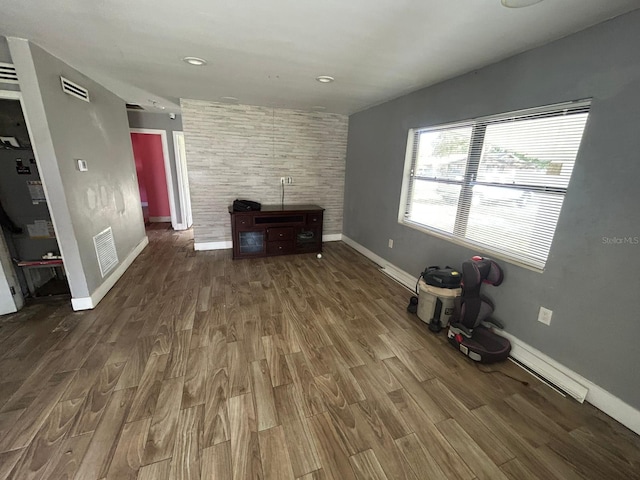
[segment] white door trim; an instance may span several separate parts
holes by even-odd
[[[188,187],[188,172],[183,170],[182,157],[179,147],[178,140],[178,136],[182,135],[184,142],[184,133],[181,131],[173,131],[174,156],[176,165],[178,180],[178,188],[180,200],[180,206],[182,222],[182,226],[186,229],[190,228],[192,224],[192,215]]]
[[[130,128],[130,133],[156,135],[160,135],[162,144],[163,156],[165,171],[170,210],[172,228],[176,230],[180,229],[180,223],[178,225],[176,213],[177,208],[176,201],[173,190],[173,178],[170,165],[170,159],[167,138],[167,134],[165,130],[157,129]]]

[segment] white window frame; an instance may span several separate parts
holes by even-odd
[[[416,222],[407,219],[407,207],[412,184],[414,156],[416,152],[416,144],[417,132],[453,129],[457,127],[474,127],[470,144],[470,148],[466,164],[467,172],[473,155],[477,155],[479,161],[479,152],[473,152],[474,138],[476,127],[485,128],[487,124],[495,123],[516,117],[521,117],[539,114],[543,115],[564,110],[584,109],[589,112],[591,104],[591,98],[505,113],[490,116],[474,118],[466,121],[415,128],[411,128],[408,133],[400,201],[398,211],[398,223],[430,235],[473,250],[477,252],[491,256],[536,272],[542,273],[545,268],[539,268],[523,261],[496,250],[492,250],[490,246],[474,242],[454,233],[447,232]],[[471,198],[471,187],[476,184],[475,179],[465,175],[461,188],[460,199],[469,194],[469,203]],[[567,188],[547,187],[538,187],[534,190],[543,191],[554,191],[566,197]],[[461,209],[459,209],[456,218],[454,231],[458,228]],[[484,131],[481,135],[484,143]],[[474,172],[477,173],[477,161]]]

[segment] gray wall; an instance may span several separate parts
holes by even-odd
[[[502,286],[483,290],[497,302],[496,317],[505,322],[507,331],[616,395],[633,406],[640,409],[640,375],[637,340],[640,281],[640,245],[603,245],[603,237],[640,236],[640,162],[637,155],[640,150],[640,10],[479,70],[350,116],[346,175],[344,234],[416,277],[425,265],[458,265],[477,252],[403,226],[397,222],[408,129],[593,96],[591,113],[544,274],[535,272],[502,262],[506,279]],[[536,321],[540,305],[554,310],[551,327]],[[388,238],[395,239],[394,249],[387,248]]]
[[[195,238],[196,243],[231,241],[230,219],[227,208],[235,198],[246,198],[268,204],[281,204],[280,177],[292,176],[294,183],[285,187],[285,204],[316,204],[325,208],[323,234],[339,234],[342,230],[344,175],[348,121],[346,116],[326,113],[317,113],[255,106],[222,104],[204,101],[182,99],[182,106]]]
[[[12,59],[10,51],[6,37],[0,35],[0,63],[12,63]],[[19,91],[19,86],[16,84],[0,83],[0,89],[3,90],[15,91]]]
[[[133,128],[165,130],[167,133],[167,138],[172,176],[172,187],[176,205],[180,206],[180,201],[178,186],[178,179],[173,138],[173,131],[182,132],[182,115],[176,115],[176,119],[171,120],[168,113],[162,113],[138,111],[127,111],[129,126]],[[183,223],[180,207],[176,211],[177,223]]]
[[[12,63],[11,57],[6,37],[2,36],[0,36],[0,62],[5,63]]]
[[[92,237],[111,225],[120,263],[124,260],[145,237],[144,227],[125,105],[123,101],[104,88],[39,47],[24,40],[9,38],[11,53],[20,78],[26,115],[30,125],[34,150],[39,163],[39,170],[47,190],[48,201],[68,274],[73,298],[85,297],[94,292],[104,281],[100,273]],[[61,90],[60,75],[89,89],[91,102],[87,103],[66,94]],[[75,159],[87,160],[89,171],[80,173],[77,169]]]

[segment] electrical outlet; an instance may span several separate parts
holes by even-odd
[[[289,185],[292,185],[293,184],[293,180],[292,177],[287,177],[286,183]]]
[[[550,325],[553,311],[544,307],[540,307],[538,319],[538,321],[546,325]]]
[[[393,243],[394,243],[393,239],[389,239],[388,242],[388,246],[389,248],[393,248]]]

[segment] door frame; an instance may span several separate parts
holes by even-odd
[[[182,222],[182,226],[186,229],[190,228],[193,222],[192,218],[192,214],[190,194],[190,189],[188,181],[188,171],[183,168],[183,161],[178,142],[177,140],[179,136],[182,136],[184,142],[184,131],[173,131],[174,156],[175,160],[178,178],[178,188],[180,199],[180,206]],[[183,159],[186,166],[186,158]]]
[[[173,190],[173,176],[171,171],[169,151],[167,139],[167,131],[160,129],[130,128],[130,133],[156,135],[160,134],[163,154],[163,161],[165,169],[165,173],[169,203],[172,228],[175,230],[180,230],[181,224],[178,225],[176,213],[177,208],[176,201]]]

